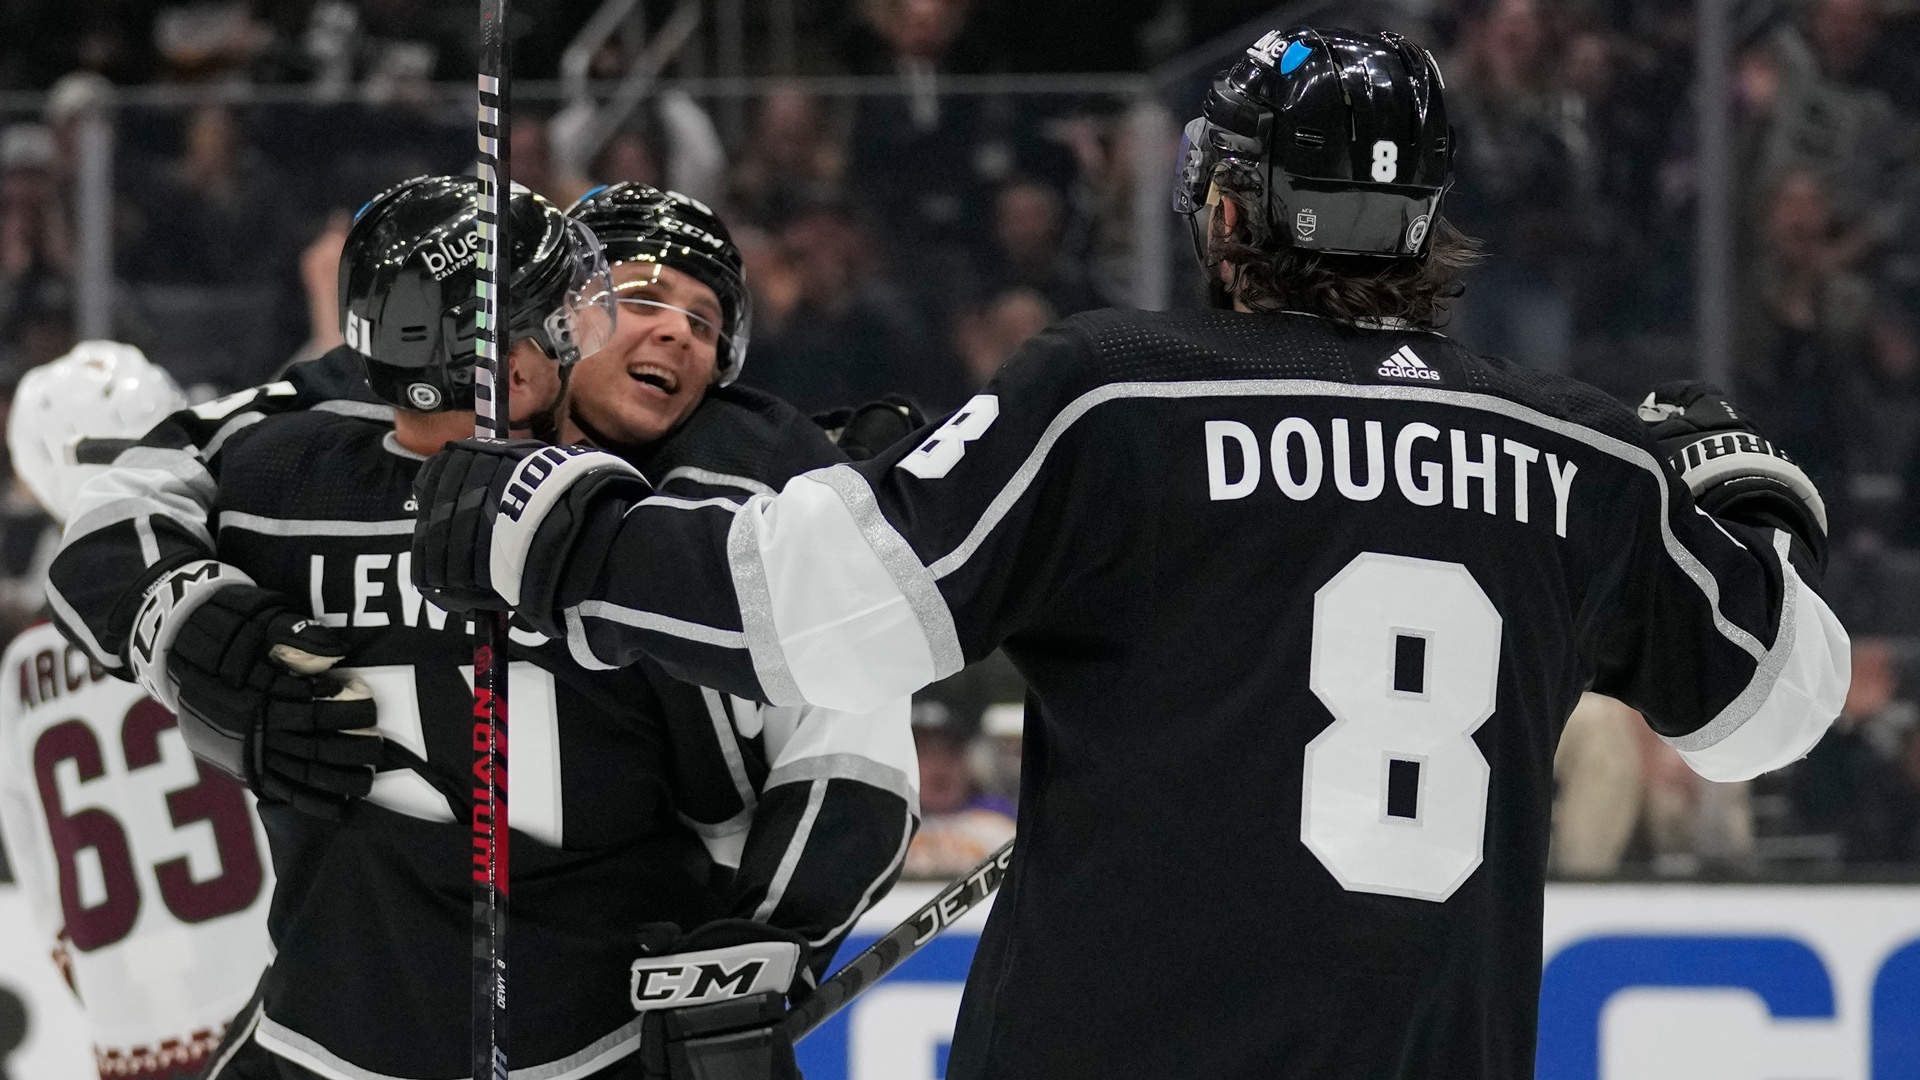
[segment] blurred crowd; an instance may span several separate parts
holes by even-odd
[[[963,402],[1028,338],[1062,315],[1137,300],[1150,251],[1138,229],[1136,194],[1166,184],[1136,163],[1172,159],[1179,126],[1234,47],[1204,44],[1268,9],[1250,0],[1118,0],[1098,13],[1061,0],[797,0],[798,36],[775,67],[770,4],[747,3],[748,76],[778,76],[746,99],[694,96],[715,66],[714,27],[702,25],[637,109],[611,126],[552,90],[519,100],[510,131],[515,179],[563,204],[599,183],[633,179],[681,189],[719,209],[744,252],[756,307],[746,380],[814,411],[904,392],[935,414]],[[1900,685],[1920,641],[1920,11],[1885,0],[1741,0],[1733,5],[1732,174],[1735,234],[1734,394],[1821,483],[1834,523],[1831,599],[1863,640],[1848,714],[1820,750],[1782,777],[1724,789],[1695,780],[1625,707],[1591,698],[1568,724],[1554,861],[1565,874],[1751,872],[1772,864],[1920,863],[1920,731]],[[474,37],[467,8],[410,0],[0,2],[0,387],[71,346],[80,314],[84,172],[106,169],[112,260],[108,334],[138,344],[202,396],[250,385],[339,342],[332,281],[350,213],[378,189],[411,175],[469,168]],[[1445,329],[1478,350],[1580,377],[1629,400],[1695,370],[1696,213],[1701,183],[1692,7],[1641,0],[1343,0],[1287,9],[1292,19],[1400,30],[1434,48],[1446,73],[1459,172],[1447,213],[1488,249]],[[1020,736],[1020,680],[999,662],[924,694],[916,715],[928,820],[908,867],[934,876],[962,868],[1010,835]],[[32,616],[49,536],[30,499],[0,498],[0,633]],[[1145,71],[1159,76],[1157,102],[1080,90],[978,93],[954,77],[1032,71]],[[514,37],[522,76],[553,79],[561,52],[598,4],[572,0],[524,9]],[[661,33],[672,5],[649,5],[590,57],[593,79],[629,76]],[[1203,302],[1180,229],[1171,221],[1173,304]],[[863,93],[823,92],[820,74],[874,76]],[[173,88],[171,98],[114,99],[125,86]]]

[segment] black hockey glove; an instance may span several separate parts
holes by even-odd
[[[234,584],[218,588],[184,616],[166,654],[165,667],[177,697],[179,725],[192,752],[241,780],[260,795],[333,820],[342,817],[350,800],[367,795],[384,746],[376,730],[376,708],[365,685],[327,672],[346,652],[336,634],[297,611],[279,594],[250,585]]]
[[[1665,384],[1650,392],[1637,411],[1682,480],[1686,482],[1700,508],[1714,517],[1762,528],[1783,528],[1799,540],[1817,565],[1825,565],[1827,520],[1823,499],[1807,474],[1767,439],[1718,387],[1706,382],[1682,381]]]
[[[912,433],[926,423],[926,416],[913,401],[901,395],[891,394],[880,400],[854,408],[843,408],[817,415],[813,419],[852,461],[868,460]]]
[[[648,924],[636,935],[640,956],[631,967],[630,996],[635,1009],[646,1014],[641,1039],[642,1075],[647,1080],[802,1080],[784,1024],[787,997],[806,991],[808,944],[800,935],[749,920],[729,919],[709,923],[685,935],[672,923]]]
[[[418,508],[411,563],[414,585],[447,611],[518,609],[532,626],[555,637],[560,634],[554,621],[556,594],[575,530],[584,523],[586,509],[601,493],[617,491],[638,499],[652,490],[634,466],[609,453],[577,447],[555,447],[531,440],[471,439],[449,444],[423,466],[413,486]]]

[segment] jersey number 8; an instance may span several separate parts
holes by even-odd
[[[1471,736],[1495,708],[1503,621],[1484,592],[1464,565],[1367,552],[1359,555],[1316,593],[1309,685],[1336,719],[1306,747],[1302,802],[1302,840],[1345,889],[1441,902],[1450,897],[1481,863],[1490,768]]]

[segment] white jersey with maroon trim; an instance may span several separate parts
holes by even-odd
[[[88,1015],[101,1076],[106,1080],[193,1075],[201,1071],[232,1017],[245,1005],[273,954],[265,922],[274,879],[251,795],[227,776],[194,760],[177,731],[174,716],[131,684],[110,676],[47,624],[39,624],[12,641],[0,670],[0,818],[14,870],[55,961],[63,966]]]

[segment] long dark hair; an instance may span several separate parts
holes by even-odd
[[[1460,232],[1443,216],[1434,225],[1427,257],[1392,259],[1319,253],[1287,246],[1257,247],[1249,244],[1244,224],[1227,234],[1223,214],[1213,214],[1212,249],[1221,261],[1234,264],[1234,284],[1229,287],[1216,278],[1209,287],[1217,306],[1231,306],[1235,299],[1252,311],[1295,310],[1349,323],[1395,318],[1418,327],[1432,329],[1445,322],[1448,301],[1464,293],[1458,274],[1483,258],[1480,242]],[[1244,222],[1246,203],[1236,199]]]

